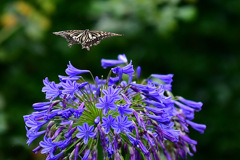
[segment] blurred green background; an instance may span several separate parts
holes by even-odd
[[[195,101],[202,101],[204,105],[202,111],[195,114],[195,122],[206,124],[207,128],[203,135],[191,129],[190,137],[198,141],[197,152],[194,157],[188,159],[200,160],[205,159],[214,160],[238,159],[237,151],[240,152],[240,138],[239,134],[240,128],[240,42],[240,1],[212,0],[107,0],[70,1],[58,0],[39,0],[21,1],[1,0],[0,5],[0,160],[31,159],[41,159],[42,155],[35,155],[31,150],[37,146],[39,139],[27,147],[23,115],[30,114],[33,110],[31,105],[36,102],[45,101],[45,95],[40,91],[43,86],[42,81],[47,76],[49,80],[58,82],[58,75],[65,75],[66,66],[70,60],[76,68],[91,70],[94,75],[106,75],[107,71],[100,67],[100,58],[114,59],[120,54],[125,53],[129,59],[133,59],[133,66],[142,66],[142,78],[147,77],[152,73],[169,74],[174,73],[173,93]],[[92,47],[90,52],[81,49],[81,45],[75,45],[69,49],[66,40],[51,33],[55,31],[81,29],[88,29],[93,30],[101,30],[124,34],[124,37],[116,37],[105,39],[97,46]]]

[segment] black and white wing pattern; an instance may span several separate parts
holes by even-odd
[[[53,32],[53,34],[58,35],[65,38],[68,42],[71,42],[67,45],[70,47],[75,44],[80,44],[82,45],[82,49],[86,48],[89,52],[91,46],[96,45],[98,45],[102,39],[109,37],[116,36],[122,36],[121,34],[111,33],[112,32],[96,31],[89,31],[89,29],[85,29],[87,30],[70,30],[55,32]]]

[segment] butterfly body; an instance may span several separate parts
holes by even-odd
[[[53,34],[58,35],[64,38],[69,42],[71,42],[67,45],[70,47],[75,44],[80,44],[82,45],[82,49],[86,48],[89,52],[91,46],[96,45],[98,45],[102,39],[109,37],[116,36],[122,36],[121,34],[111,33],[112,32],[96,31],[91,31],[88,29],[84,30],[70,30],[55,32],[53,32]]]

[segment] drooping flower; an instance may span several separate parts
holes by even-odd
[[[196,130],[201,133],[204,133],[205,128],[206,130],[206,125],[202,124],[198,124],[188,120],[185,121],[190,125],[190,126]]]
[[[168,84],[172,84],[170,83],[174,80],[172,80],[173,74],[161,75],[163,74],[152,74],[151,76],[159,79],[165,83]]]
[[[36,132],[36,130],[34,128],[28,129],[26,126],[27,134],[26,136],[28,137],[27,144],[29,145],[37,138],[41,135],[45,133],[45,131]]]
[[[66,70],[67,76],[59,76],[60,83],[50,82],[47,77],[44,81],[44,86],[42,90],[45,93],[47,101],[33,104],[34,113],[23,117],[26,125],[27,137],[28,137],[27,144],[29,145],[38,138],[44,137],[37,148],[33,150],[34,154],[40,152],[46,155],[46,160],[71,159],[75,160],[80,159],[100,159],[113,158],[119,160],[123,157],[129,157],[130,160],[140,159],[155,160],[160,160],[164,157],[169,160],[181,158],[185,159],[188,155],[193,156],[189,148],[190,146],[193,152],[196,152],[197,141],[193,140],[188,136],[189,126],[203,134],[207,126],[193,122],[195,112],[201,111],[202,103],[185,99],[179,96],[174,96],[171,92],[172,74],[163,75],[159,74],[152,74],[149,79],[144,79],[141,83],[139,78],[141,71],[141,67],[134,68],[131,61],[129,64],[125,55],[119,55],[117,60],[110,60],[102,59],[102,66],[105,68],[119,64],[122,66],[117,66],[111,69],[107,77],[95,78],[89,70],[80,70],[72,66],[70,62]],[[88,73],[93,77],[93,82],[84,80],[79,74]],[[99,143],[102,147],[103,157],[98,157],[98,153]]]
[[[118,60],[112,60],[102,59],[101,62],[103,68],[106,69],[108,67],[114,66],[120,64],[127,63],[127,59],[124,53],[123,55],[119,55],[118,58]]]
[[[185,99],[183,97],[177,96],[178,99],[182,102],[189,106],[198,111],[202,109],[201,108],[203,104],[202,102],[197,102]]]
[[[80,74],[87,73],[90,71],[88,70],[80,70],[76,68],[72,65],[70,61],[69,60],[69,65],[67,65],[68,67],[65,71],[67,75],[71,76],[72,77]]]

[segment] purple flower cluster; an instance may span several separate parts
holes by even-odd
[[[119,55],[117,60],[112,60],[102,59],[102,67],[105,68],[120,65],[111,69],[106,79],[93,78],[93,82],[86,82],[79,74],[89,74],[93,77],[89,70],[80,70],[76,68],[69,62],[66,71],[67,76],[63,76],[59,75],[60,83],[51,82],[47,79],[43,80],[44,86],[42,90],[46,95],[47,102],[41,102],[33,104],[33,109],[36,111],[31,114],[24,117],[27,133],[27,144],[30,145],[37,137],[43,137],[43,140],[39,142],[39,146],[32,150],[36,153],[40,152],[47,155],[46,159],[53,160],[70,159],[74,160],[81,159],[114,159],[119,160],[124,158],[133,160],[137,159],[160,160],[163,155],[169,160],[180,158],[185,159],[189,153],[191,157],[196,150],[197,141],[193,140],[188,136],[190,126],[202,134],[207,126],[193,122],[195,111],[200,111],[202,106],[202,102],[196,102],[185,99],[179,96],[174,96],[171,92],[172,74],[165,75],[157,74],[152,74],[149,79],[144,79],[140,84],[141,67],[133,68],[132,61],[129,64],[125,55]],[[103,158],[97,156],[103,154]]]

